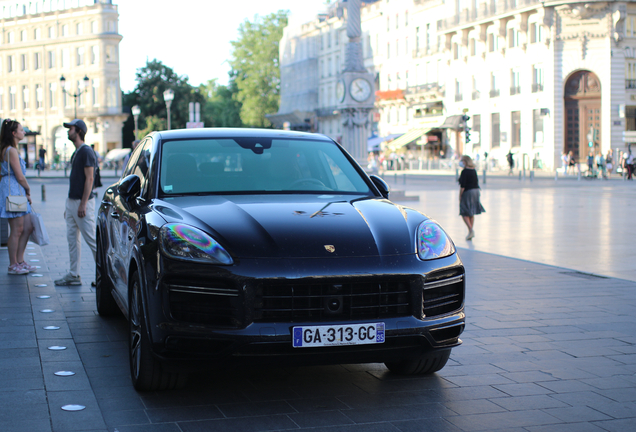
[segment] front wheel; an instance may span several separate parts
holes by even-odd
[[[451,349],[439,350],[427,353],[418,358],[412,359],[408,359],[392,362],[385,362],[386,366],[391,372],[402,375],[421,375],[434,373],[442,369],[446,364],[450,356]]]
[[[149,336],[146,329],[146,323],[142,297],[140,280],[138,272],[134,272],[132,282],[129,306],[129,358],[132,382],[136,390],[142,391],[169,390],[181,387],[185,384],[186,374],[176,373],[165,372],[163,364],[152,354]]]

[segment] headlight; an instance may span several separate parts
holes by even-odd
[[[418,227],[416,234],[416,242],[420,259],[424,260],[428,260],[445,257],[455,253],[455,248],[452,242],[441,227],[436,223],[430,220],[428,220],[421,223]]]
[[[160,233],[160,248],[162,252],[169,257],[181,260],[192,261],[214,264],[230,265],[234,263],[228,252],[211,237],[203,231],[188,225],[176,223],[168,223],[161,228]]]

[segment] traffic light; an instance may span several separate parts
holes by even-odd
[[[471,128],[469,127],[467,123],[470,118],[471,117],[465,114],[462,117],[463,124],[464,128],[465,138],[465,142],[468,143],[470,142],[470,132]]]

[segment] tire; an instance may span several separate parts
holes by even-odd
[[[186,375],[182,373],[170,373],[165,371],[162,363],[153,355],[147,330],[139,275],[137,271],[133,275],[131,282],[129,308],[129,357],[131,376],[134,388],[139,391],[171,390],[185,385]]]
[[[418,358],[412,359],[407,359],[394,362],[385,362],[386,366],[391,372],[402,375],[421,375],[434,373],[442,369],[446,364],[450,356],[451,349],[446,350],[439,350],[428,353]]]
[[[119,314],[120,310],[112,295],[113,286],[110,280],[106,274],[107,270],[105,252],[105,245],[102,244],[101,236],[98,235],[97,241],[96,260],[95,288],[96,298],[96,306],[98,313],[102,316],[113,316]]]

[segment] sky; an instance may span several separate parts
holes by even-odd
[[[197,86],[215,78],[219,84],[227,85],[229,68],[227,61],[231,55],[231,41],[237,40],[239,27],[245,20],[254,21],[255,15],[264,16],[282,9],[290,11],[295,20],[306,22],[312,20],[320,10],[324,10],[325,0],[148,0],[114,0],[119,12],[119,32],[123,37],[120,46],[120,78],[122,91],[131,92],[136,86],[135,75],[138,68],[145,66],[147,60],[157,59],[181,76],[187,75],[191,85]]]

